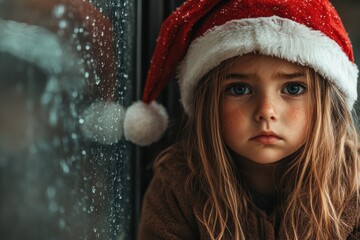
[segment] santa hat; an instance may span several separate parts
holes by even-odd
[[[253,52],[277,57],[312,68],[327,80],[332,82],[346,95],[348,104],[351,109],[357,98],[357,85],[358,69],[354,62],[354,56],[350,41],[338,14],[328,0],[205,0],[188,0],[165,20],[162,26],[148,74],[142,100],[129,107],[126,113],[124,123],[124,132],[126,139],[140,145],[148,145],[156,141],[160,138],[167,127],[167,117],[165,109],[154,101],[177,72],[180,89],[181,101],[186,114],[192,115],[194,87],[203,76],[222,62],[227,59]]]

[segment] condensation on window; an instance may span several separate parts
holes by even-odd
[[[131,79],[133,78],[134,4],[132,0],[0,0],[0,215],[0,239],[14,240],[23,239],[31,240],[56,239],[132,239],[132,171],[130,159],[131,148],[122,136],[122,120],[124,108],[131,100]]]

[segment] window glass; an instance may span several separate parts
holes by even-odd
[[[122,125],[123,109],[131,100],[131,79],[133,78],[134,6],[133,0],[87,1],[79,0],[0,0],[0,215],[0,239],[37,239],[131,239],[132,219],[132,171],[130,161],[130,146],[122,139]]]

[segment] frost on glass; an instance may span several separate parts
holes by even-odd
[[[132,239],[131,232],[132,211],[130,149],[121,134],[123,107],[130,102],[129,91],[131,87],[133,52],[133,4],[132,0],[120,1],[95,1],[87,2],[80,0],[0,0],[0,214],[0,239],[37,239]]]

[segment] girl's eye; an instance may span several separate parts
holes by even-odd
[[[229,87],[228,87],[226,91],[231,95],[237,96],[242,95],[246,95],[251,93],[251,91],[249,87],[247,85],[243,84],[237,84],[233,85]]]
[[[289,84],[288,84],[283,88],[283,92],[287,94],[294,95],[298,95],[304,93],[304,92],[306,89],[306,87],[299,83],[291,83]]]

